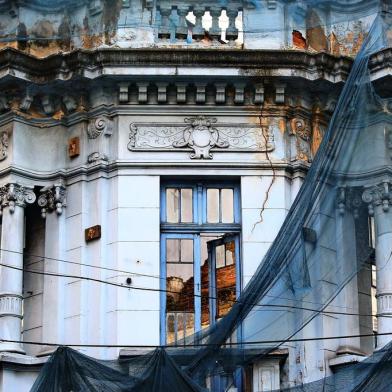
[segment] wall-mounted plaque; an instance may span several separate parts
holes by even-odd
[[[68,154],[71,159],[80,155],[80,141],[79,137],[74,137],[68,140]]]
[[[88,242],[101,238],[101,227],[100,225],[96,225],[85,229],[85,241]]]

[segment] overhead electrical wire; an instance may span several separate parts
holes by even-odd
[[[86,344],[58,343],[40,342],[15,340],[0,339],[0,342],[27,344],[41,346],[55,346],[80,347],[103,348],[147,348],[151,349],[158,348],[184,348],[201,347],[220,346],[216,344],[204,343],[199,343],[179,345],[119,345],[97,344]],[[297,338],[284,340],[284,343],[293,342],[320,341],[325,340],[347,339],[351,338],[372,337],[376,334],[354,334],[352,335],[339,335],[322,337],[306,338]],[[259,341],[239,342],[230,342],[224,343],[224,346],[241,346],[267,344],[282,344],[282,340],[257,340]],[[392,332],[384,332],[376,335],[379,336],[392,335]]]
[[[116,287],[132,290],[169,293],[174,294],[179,294],[179,292],[162,289],[127,285],[108,281],[96,278],[69,274],[61,274],[23,268],[8,264],[0,263],[1,267],[9,268],[23,272],[47,276],[52,276],[62,278],[67,278],[84,280]],[[268,304],[250,303],[251,306],[266,308],[279,308],[303,310],[323,314],[329,314],[349,316],[377,317],[392,318],[392,315],[383,315],[367,314],[352,312],[344,312],[320,310],[291,305],[275,304]],[[188,296],[192,299],[196,297],[216,300],[220,298],[210,296],[205,296],[192,293],[192,294],[183,293],[184,296]],[[244,303],[241,301],[228,299],[227,301],[233,303]]]

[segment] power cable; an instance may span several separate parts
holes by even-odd
[[[159,348],[178,348],[201,347],[208,347],[219,346],[218,344],[204,343],[198,343],[182,345],[116,345],[94,344],[70,344],[58,343],[40,342],[16,340],[0,339],[0,342],[9,343],[13,343],[28,344],[42,346],[55,346],[78,347],[112,348],[152,348],[150,349]],[[285,340],[284,342],[298,342],[317,341],[328,340],[345,339],[367,337],[381,336],[392,335],[392,332],[384,332],[386,333],[370,334],[338,335],[334,336],[307,338],[297,338]],[[282,343],[283,339],[281,340],[265,340],[245,342],[225,342],[224,346],[243,346],[262,344],[277,344]]]
[[[0,266],[32,274],[52,276],[64,278],[77,279],[91,281],[96,283],[100,283],[131,290],[158,292],[169,293],[178,295],[180,292],[156,288],[151,288],[135,286],[130,286],[118,283],[107,281],[101,279],[77,275],[65,274],[60,274],[27,269],[2,263],[0,263]],[[332,314],[348,316],[355,316],[388,318],[392,318],[392,315],[381,315],[365,314],[353,312],[342,312],[321,310],[291,305],[277,304],[267,304],[251,303],[249,304],[256,307],[293,309],[302,310],[324,314]],[[195,297],[217,300],[220,298],[210,296],[205,296],[192,293],[192,294],[183,293],[183,295],[187,296],[193,299]],[[228,302],[242,304],[248,303],[242,301],[226,299]]]

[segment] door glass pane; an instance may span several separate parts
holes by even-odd
[[[189,239],[185,239],[181,240],[181,262],[193,262],[193,240]]]
[[[166,261],[169,262],[179,262],[180,260],[180,240],[176,239],[167,239],[166,242]]]
[[[207,188],[207,222],[212,223],[218,223],[219,221],[219,189],[213,189],[209,188],[208,190]]]
[[[178,223],[179,221],[179,201],[180,193],[179,189],[175,188],[167,188],[166,191],[166,221],[170,223]]]
[[[225,245],[223,244],[216,247],[216,268],[219,268],[224,266],[225,264]]]
[[[236,297],[236,269],[234,261],[235,243],[234,241],[224,245],[218,246],[216,250],[217,258],[215,269],[216,289],[216,318],[219,319],[227,314],[234,304]],[[223,253],[223,260],[226,253],[227,254],[231,255],[226,262],[218,262],[218,253],[222,258],[221,253]]]
[[[183,188],[185,189],[181,189],[181,222],[185,223],[189,223],[193,222],[193,190],[191,189]]]
[[[167,343],[171,343],[183,338],[194,333],[194,276],[193,253],[193,240],[189,239],[184,239],[180,240],[176,239],[168,239],[167,244],[172,247],[170,256],[177,261],[171,261],[167,256],[166,263],[166,269],[167,273],[166,284],[166,317]],[[173,249],[176,244],[178,251],[178,258],[177,251]],[[169,256],[168,250],[166,255]]]
[[[235,243],[234,241],[230,241],[225,244],[226,258],[226,265],[230,265],[235,264]]]
[[[233,223],[234,221],[234,194],[233,189],[221,189],[222,217],[222,223]]]
[[[207,242],[208,242],[219,238],[220,234],[213,236],[209,235],[206,233],[202,233],[200,239],[201,251],[200,249],[201,259],[200,263],[201,267],[201,327],[204,328],[208,327],[210,324],[210,308],[209,304],[210,298],[210,285],[211,287],[210,277]]]

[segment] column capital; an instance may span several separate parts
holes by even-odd
[[[361,194],[362,190],[360,187],[356,187],[340,186],[337,191],[337,200],[336,200],[338,212],[342,217],[346,211],[350,211],[353,215],[356,220],[359,216],[359,211],[363,205],[362,203]]]
[[[62,215],[63,209],[66,205],[66,189],[63,183],[57,183],[52,185],[45,187],[40,190],[40,195],[38,199],[38,204],[41,208],[41,214],[42,218],[46,218],[47,211],[51,212],[56,210],[57,215]]]
[[[362,199],[368,206],[369,215],[372,216],[374,215],[374,210],[375,206],[382,206],[382,210],[385,212],[389,212],[390,204],[392,204],[392,187],[391,180],[385,180],[378,184],[372,186],[366,187],[362,195]]]
[[[34,192],[33,187],[27,186],[22,185],[17,183],[10,183],[5,185],[0,188],[0,213],[5,207],[9,207],[9,210],[12,214],[15,210],[15,206],[19,206],[23,208],[28,204],[34,203],[36,199],[36,196]]]

